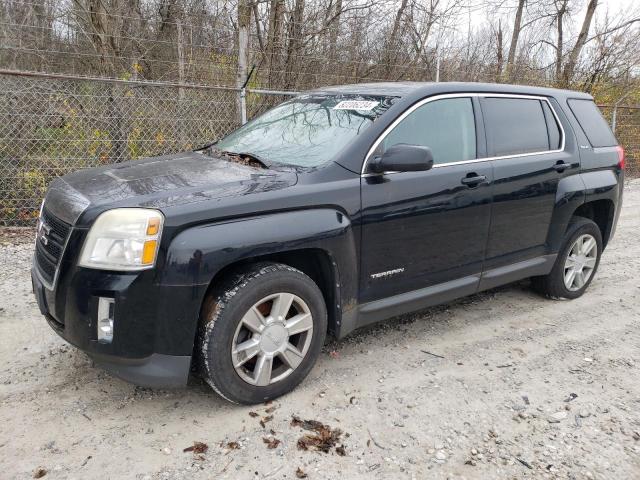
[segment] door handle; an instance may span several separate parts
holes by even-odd
[[[572,165],[564,162],[564,161],[560,160],[562,161],[558,161],[552,168],[561,173],[562,172],[567,169],[572,167]]]
[[[470,187],[474,187],[483,182],[487,180],[485,175],[479,175],[475,173],[470,173],[461,179],[461,183],[465,185]]]

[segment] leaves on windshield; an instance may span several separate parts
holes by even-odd
[[[224,159],[230,161],[255,168],[262,169],[267,169],[268,165],[252,154],[236,153],[220,150],[212,146],[204,150],[208,155],[218,157],[224,157]]]

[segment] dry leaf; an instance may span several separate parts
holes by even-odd
[[[265,424],[273,419],[273,415],[269,415],[264,417],[260,420],[260,424],[264,429],[266,425]]]
[[[315,432],[312,434],[306,434],[299,438],[297,444],[298,449],[303,450],[313,450],[328,453],[338,442],[343,432],[339,429],[333,429],[327,425],[315,420],[303,420],[298,417],[292,416],[291,426],[297,426],[309,431]],[[340,455],[346,455],[343,445],[336,452]]]
[[[47,470],[46,469],[42,467],[39,467],[35,469],[33,473],[33,478],[38,479],[43,477],[47,474]]]
[[[193,452],[195,456],[195,454],[202,454],[207,452],[208,448],[209,448],[207,444],[202,442],[194,441],[193,445],[184,449],[183,448],[183,452]]]
[[[281,441],[275,438],[273,438],[263,437],[263,442],[266,444],[268,449],[273,449],[277,448]]]

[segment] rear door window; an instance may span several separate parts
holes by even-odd
[[[597,147],[616,146],[617,142],[609,126],[603,117],[600,111],[592,100],[580,99],[569,99],[568,102],[570,108],[588,139],[592,147]]]
[[[558,147],[551,147],[552,142],[559,143],[559,132],[551,139],[541,101],[537,99],[521,98],[513,98],[489,97],[483,99],[482,104],[489,144],[493,156],[504,156],[540,152],[556,149]]]

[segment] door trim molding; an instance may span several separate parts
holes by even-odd
[[[383,320],[413,312],[432,306],[445,303],[486,290],[535,276],[545,275],[550,272],[557,258],[557,254],[548,254],[488,270],[485,272],[462,277],[454,280],[372,301],[359,305],[357,312],[357,318],[355,328],[359,328]]]
[[[449,301],[475,293],[480,280],[480,273],[449,281],[396,295],[362,304],[358,307],[358,316],[357,327],[361,327],[381,320],[404,314]]]
[[[479,291],[494,288],[498,286],[510,283],[530,277],[550,274],[558,254],[550,254],[532,258],[503,266],[494,268],[486,271],[482,273],[479,284]]]

